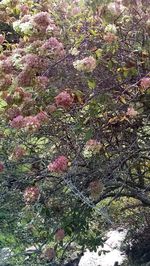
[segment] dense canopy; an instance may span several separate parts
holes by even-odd
[[[138,223],[137,213],[140,213],[140,219],[144,222],[145,215],[150,205],[150,174],[149,147],[150,127],[149,123],[150,97],[150,19],[149,15],[150,9],[148,1],[88,1],[78,0],[74,1],[52,0],[42,1],[26,0],[1,0],[0,5],[0,159],[0,225],[1,229],[0,238],[0,247],[9,247],[13,253],[10,259],[10,265],[61,265],[86,249],[95,250],[98,246],[103,244],[105,229],[118,223],[131,223],[131,218]]]

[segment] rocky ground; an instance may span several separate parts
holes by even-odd
[[[107,238],[108,238],[103,248],[100,247],[97,251],[98,252],[90,252],[87,250],[84,255],[81,259],[79,265],[80,266],[119,266],[125,260],[125,256],[120,250],[120,248],[121,244],[125,237],[126,233],[126,231],[125,230],[121,230],[117,229],[119,230],[112,230],[107,233]],[[108,251],[108,252],[99,256],[98,253],[103,250]]]

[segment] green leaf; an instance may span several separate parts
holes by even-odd
[[[90,129],[86,132],[85,137],[85,141],[88,141],[90,138],[91,140],[91,138],[93,134],[93,130],[91,129]]]
[[[94,89],[96,86],[96,82],[93,80],[88,80],[88,85],[89,89]]]
[[[102,55],[103,50],[101,49],[97,49],[95,53],[96,53],[97,58],[99,59]]]
[[[4,100],[0,99],[0,109],[2,109],[6,107],[7,105],[7,104]]]

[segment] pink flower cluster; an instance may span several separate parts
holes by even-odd
[[[1,65],[0,67],[3,72],[7,74],[10,74],[13,68],[11,60],[8,58],[9,59],[2,60]]]
[[[42,90],[47,88],[47,87],[49,83],[49,79],[47,77],[43,76],[39,76],[37,77],[35,83],[36,81],[36,88],[38,89],[42,89]]]
[[[13,103],[13,99],[12,95],[9,95],[9,94],[5,96],[5,100],[9,106],[10,105]],[[19,115],[19,114],[18,113],[18,115]]]
[[[52,32],[55,32],[55,36],[58,35],[59,31],[58,27],[55,25],[53,21],[52,21],[48,27],[46,29],[46,33],[48,36],[52,34]]]
[[[14,106],[14,107],[9,108],[6,113],[7,116],[9,120],[12,120],[17,117],[21,115],[20,109],[18,107]],[[8,104],[8,101],[7,102]]]
[[[36,86],[41,83],[42,88],[43,87],[46,87],[48,83],[48,79],[46,77],[40,76],[42,71],[43,72],[48,69],[49,63],[49,59],[46,57],[45,56],[46,51],[44,50],[40,47],[40,48],[42,52],[43,56],[30,53],[31,54],[27,54],[22,57],[21,63],[23,67],[17,78],[18,85],[24,87],[33,85]],[[39,75],[38,77],[36,76]]]
[[[140,80],[140,84],[143,89],[147,89],[150,88],[150,78],[146,77],[145,77]]]
[[[19,86],[27,87],[31,85],[32,81],[32,74],[31,69],[29,72],[29,69],[25,69],[21,72],[20,73],[17,78],[17,82]]]
[[[138,112],[136,110],[135,111],[133,107],[129,107],[127,110],[126,115],[130,117],[134,117],[137,116]]]
[[[34,16],[33,21],[36,25],[37,28],[41,30],[43,30],[47,28],[49,24],[53,22],[50,17],[49,13],[47,12],[41,12],[35,15]]]
[[[80,14],[81,10],[79,6],[77,6],[73,7],[73,9],[71,10],[71,14],[72,16],[76,16],[76,15]]]
[[[4,165],[1,161],[0,163],[0,172],[3,172],[4,168]]]
[[[53,32],[57,33],[58,31],[58,29],[54,22],[51,18],[48,12],[41,12],[39,13],[35,15],[34,14],[33,20],[33,24],[35,27],[37,29],[43,32],[47,31],[46,32],[46,34],[52,33]]]
[[[33,36],[30,37],[30,41],[32,44],[32,50],[33,52],[38,51],[38,49],[42,46],[43,42],[42,40],[39,40]]]
[[[58,56],[64,56],[65,52],[63,44],[56,39],[55,37],[52,37],[50,38],[42,45],[41,50],[45,52],[47,52],[44,50],[47,50],[48,53],[50,51],[52,53],[53,53]]]
[[[119,16],[125,9],[125,6],[122,5],[122,1],[113,1],[115,2],[111,2],[110,5],[109,3],[107,7],[111,14],[115,16]]]
[[[39,129],[41,125],[39,119],[38,120],[37,116],[27,116],[26,118],[25,116],[23,123],[24,121],[24,127],[28,130],[30,131]]]
[[[23,4],[19,6],[20,10],[22,14],[22,15],[26,15],[28,12],[29,11],[29,7],[27,5]]]
[[[41,125],[41,123],[46,122],[48,120],[48,116],[46,112],[40,111],[42,112],[40,112],[35,116],[29,116],[23,117],[22,115],[18,115],[18,116],[13,118],[11,122],[10,120],[10,125],[14,128],[19,129],[24,128],[30,131],[39,129]],[[13,112],[12,115],[13,117]]]
[[[37,118],[39,122],[46,122],[48,119],[48,114],[46,112],[42,111],[40,112],[36,115],[36,119]]]
[[[89,188],[91,197],[95,199],[98,197],[103,190],[104,186],[101,180],[95,180],[91,182],[90,181]]]
[[[55,256],[55,250],[53,248],[47,247],[43,253],[44,260],[45,259],[51,261]]]
[[[92,72],[96,67],[96,60],[91,56],[84,58],[83,61],[84,69],[85,67],[86,71]]]
[[[55,237],[56,241],[62,241],[63,240],[65,236],[65,232],[64,229],[61,228],[57,230],[55,234]]]
[[[56,111],[57,107],[53,104],[49,105],[46,107],[46,109],[49,115],[50,114],[51,114]]]
[[[23,196],[25,201],[27,204],[34,203],[38,198],[40,194],[39,188],[34,186],[32,187],[27,187],[25,191],[24,192]]]
[[[12,83],[12,79],[10,75],[5,75],[5,77],[1,76],[0,79],[0,90],[4,90],[8,89],[8,88]]]
[[[24,117],[21,115],[19,115],[16,117],[12,119],[14,120],[10,121],[10,124],[13,128],[20,129],[24,126]]]
[[[107,43],[111,43],[117,40],[117,36],[114,34],[110,32],[108,32],[104,35],[104,39]]]
[[[85,148],[89,151],[94,152],[99,152],[100,148],[101,150],[102,144],[100,142],[94,139],[91,139],[87,141],[86,144]]]
[[[68,166],[68,160],[66,156],[59,156],[58,158],[53,161],[53,162],[48,165],[48,170],[52,172],[60,173],[66,170]]]
[[[26,99],[31,99],[32,95],[30,94],[32,93],[26,92],[20,87],[18,87],[15,89],[10,93],[9,95],[7,91],[4,91],[3,94],[3,98],[7,103],[8,105],[12,105],[12,104],[17,102],[18,104],[18,102],[21,103],[22,101],[26,101]],[[10,112],[19,108],[14,106],[12,107],[11,108],[7,110],[7,114],[9,110]],[[21,112],[18,112],[18,116],[20,113]]]
[[[55,97],[55,102],[58,107],[61,107],[65,109],[72,106],[74,100],[72,96],[66,91],[64,91],[60,93]]]
[[[14,99],[18,100],[23,101],[21,100],[31,99],[32,96],[31,93],[24,91],[23,88],[19,87],[18,87],[14,90],[13,99],[16,100]]]
[[[12,158],[18,160],[22,158],[26,153],[26,151],[23,147],[19,146],[18,146],[13,150],[12,157]]]
[[[24,63],[28,66],[26,67],[33,68],[37,68],[39,64],[39,57],[37,55],[33,54],[28,54],[24,56],[23,55],[22,62]]]

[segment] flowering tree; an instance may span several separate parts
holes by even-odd
[[[110,202],[126,197],[132,202],[144,207],[150,205],[149,166],[148,158],[149,148],[148,144],[149,136],[148,120],[149,116],[149,90],[150,86],[149,61],[150,52],[148,43],[150,30],[149,6],[147,1],[130,1],[122,1],[110,2],[106,4],[98,1],[37,1],[1,0],[0,5],[0,51],[0,98],[1,126],[0,139],[1,143],[0,152],[1,215],[3,228],[1,238],[2,246],[9,246],[12,251],[12,265],[26,265],[36,261],[36,265],[48,265],[63,265],[64,261],[69,259],[73,251],[82,251],[86,248],[94,249],[103,242],[102,235],[99,225],[113,223],[109,213]],[[101,223],[96,221],[100,214]],[[33,249],[31,253],[29,248]]]

